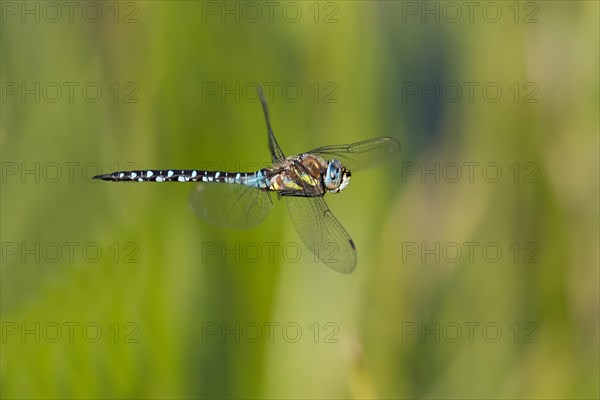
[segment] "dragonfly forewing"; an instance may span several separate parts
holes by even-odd
[[[381,166],[395,159],[401,153],[401,145],[396,139],[389,137],[380,137],[351,144],[346,144],[326,146],[312,150],[306,153],[318,155],[328,160],[335,159],[342,162],[346,168],[353,172],[358,170],[362,170]]]

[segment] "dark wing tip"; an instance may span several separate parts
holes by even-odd
[[[354,258],[353,263],[346,269],[338,269],[337,271],[345,274],[349,274],[353,272],[356,268],[357,265],[356,258]],[[352,248],[353,251],[357,250],[355,244],[352,239],[349,239],[348,242]]]

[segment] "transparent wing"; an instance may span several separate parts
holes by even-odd
[[[269,115],[268,108],[265,98],[264,98],[262,89],[260,85],[258,85],[257,90],[261,103],[265,117],[267,127],[268,131],[269,143],[269,147],[271,154],[272,158],[272,162],[274,163],[284,160],[285,156],[277,142],[271,127]]]
[[[254,227],[262,223],[268,216],[273,204],[268,193],[252,187],[232,184],[218,183],[200,183],[193,188],[190,194],[189,201],[190,206],[197,216],[212,225],[240,230]]]
[[[322,197],[311,197],[313,198],[284,196],[287,202],[289,214],[297,232],[305,244],[319,260],[329,267],[339,272],[350,273],[355,269],[357,262],[357,253],[353,242],[350,236],[328,208]]]
[[[334,158],[342,162],[346,168],[353,172],[359,170],[371,168],[380,166],[396,158],[401,153],[401,145],[396,139],[389,137],[381,137],[350,144],[335,145],[320,147],[306,153],[319,155],[328,160]]]

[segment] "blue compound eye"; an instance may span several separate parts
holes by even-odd
[[[327,168],[326,173],[324,177],[324,185],[327,190],[331,193],[338,193],[346,188],[349,183],[350,183],[351,175],[350,171],[345,168],[340,162],[334,159],[329,162]]]
[[[324,177],[324,183],[327,190],[333,191],[339,188],[342,180],[342,166],[340,162],[336,160],[333,160],[328,164],[326,173]]]

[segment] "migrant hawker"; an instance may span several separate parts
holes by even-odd
[[[269,145],[273,166],[253,172],[235,172],[192,170],[146,170],[120,171],[96,176],[93,178],[110,181],[153,182],[199,182],[192,191],[189,201],[192,209],[199,217],[214,225],[238,229],[250,228],[259,224],[267,217],[273,204],[270,192],[277,192],[277,198],[286,200],[290,217],[299,235],[305,244],[322,263],[339,272],[350,273],[355,269],[357,262],[356,248],[352,239],[329,209],[324,200],[325,193],[337,193],[343,191],[350,182],[351,171],[379,166],[397,156],[401,148],[400,144],[392,137],[381,137],[350,144],[325,146],[297,155],[286,157],[278,144],[271,127],[267,104],[259,86],[258,91],[267,126]]]

